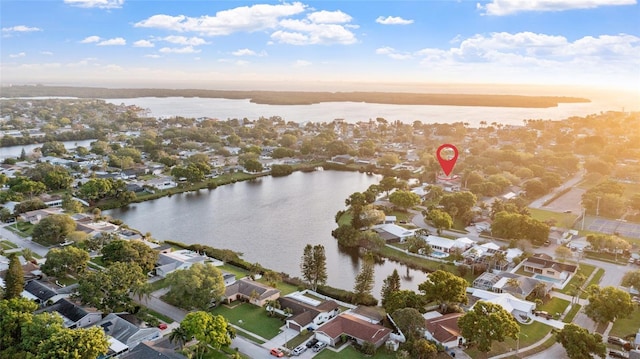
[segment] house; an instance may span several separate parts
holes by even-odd
[[[425,237],[426,243],[430,245],[433,250],[444,253],[450,253],[455,247],[463,251],[467,250],[474,242],[468,238],[464,237],[458,238],[454,240],[442,237],[431,235]]]
[[[132,350],[127,352],[120,356],[120,359],[186,359],[186,357],[178,353],[173,349],[163,348],[165,347],[154,346],[152,342],[142,342]]]
[[[28,222],[35,225],[35,224],[39,223],[41,219],[45,218],[51,215],[59,214],[63,214],[63,209],[56,207],[52,207],[48,208],[35,210],[23,213],[19,215],[19,220]]]
[[[207,259],[207,257],[190,250],[183,249],[166,253],[159,253],[158,261],[158,265],[155,269],[157,275],[163,277],[176,270],[184,269],[188,269],[195,263],[204,263]]]
[[[66,294],[60,293],[56,289],[52,288],[41,282],[36,280],[32,280],[25,284],[24,290],[34,296],[33,300],[40,306],[44,306],[49,302],[54,303],[61,299],[66,298],[70,296],[70,294]]]
[[[143,341],[151,341],[161,337],[160,329],[154,327],[150,328],[143,328],[132,322],[133,320],[126,314],[120,314],[110,313],[95,325],[102,328],[107,336],[110,337],[110,348],[116,352],[123,352],[123,344],[130,351]]]
[[[344,335],[347,340],[352,340],[361,345],[367,342],[371,343],[377,348],[383,345],[389,337],[392,331],[390,329],[380,325],[371,323],[346,313],[342,313],[333,319],[319,327],[315,331],[315,338],[334,347],[341,343]]]
[[[533,273],[533,278],[534,278],[554,283],[556,287],[560,288],[578,271],[578,266],[569,264],[557,262],[543,257],[534,255],[534,256],[527,258],[521,265],[524,271],[529,273]]]
[[[174,182],[172,177],[166,176],[165,177],[150,179],[152,180],[145,181],[145,185],[152,187],[158,190],[163,190],[177,187],[177,183],[175,181]]]
[[[497,274],[489,272],[485,272],[473,281],[473,287],[498,293],[509,293],[520,299],[525,299],[537,288],[541,285],[544,285],[544,296],[551,290],[552,286],[550,283],[525,276],[521,276],[513,273],[504,272]],[[515,285],[516,279],[517,281],[517,285]]]
[[[297,292],[278,299],[281,311],[290,311],[291,316],[287,318],[286,323],[287,328],[294,329],[300,331],[304,329],[315,329],[324,323],[335,317],[340,311],[338,304],[334,300],[320,301],[303,295]]]
[[[71,329],[78,328],[85,328],[95,324],[102,319],[102,313],[93,308],[84,307],[65,298],[59,300],[52,305],[35,312],[38,313],[46,312],[53,313],[57,313],[62,317],[64,326]]]
[[[374,226],[372,229],[379,234],[381,238],[388,242],[398,242],[403,243],[408,238],[415,235],[416,229],[410,230],[392,223],[388,223],[380,225]]]
[[[508,293],[496,293],[480,289],[473,289],[471,294],[474,305],[478,301],[484,301],[499,305],[508,312],[515,316],[520,314],[528,316],[532,313],[536,306],[536,304],[532,302],[518,298]]]
[[[264,306],[269,301],[278,299],[280,295],[280,290],[246,278],[242,278],[227,286],[224,295],[228,303],[236,300],[243,299],[247,300],[251,303],[258,306]]]
[[[111,223],[103,221],[96,222],[90,221],[92,222],[76,222],[76,230],[84,232],[88,234],[92,237],[95,237],[104,233],[111,233],[117,231],[119,227]]]
[[[385,314],[384,310],[380,307],[360,306],[356,306],[358,307],[352,309],[349,313],[354,316],[359,318],[370,322],[376,324],[382,324],[385,318]]]
[[[461,334],[461,330],[458,326],[458,319],[465,314],[463,313],[451,313],[443,315],[436,311],[432,312],[424,313],[425,321],[425,339],[432,340],[448,348],[454,347],[462,345],[465,341]]]

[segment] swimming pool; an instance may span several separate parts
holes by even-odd
[[[534,274],[533,278],[548,282],[556,283],[558,284],[562,284],[563,282],[563,280],[550,277],[538,274]]]
[[[436,258],[445,258],[449,256],[449,254],[447,253],[442,252],[438,251],[431,251],[433,252],[429,255]]]

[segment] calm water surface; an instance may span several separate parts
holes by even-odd
[[[16,146],[0,147],[0,159],[3,159],[11,157],[16,157],[20,156],[23,149],[24,149],[26,154],[28,155],[33,152],[34,149],[43,147],[42,144],[31,144],[29,145],[20,145]],[[94,139],[89,140],[69,141],[62,142],[67,150],[74,149],[79,146],[89,148],[91,143],[97,141]]]
[[[330,233],[336,226],[334,218],[337,211],[345,208],[344,200],[352,193],[365,190],[372,184],[378,183],[380,177],[357,173],[332,171],[318,171],[311,173],[296,172],[286,177],[264,177],[257,180],[226,185],[210,190],[182,194],[132,205],[128,207],[104,212],[114,217],[121,219],[131,227],[144,232],[151,232],[154,238],[162,240],[174,240],[190,244],[200,243],[218,248],[226,248],[243,253],[243,258],[250,262],[258,262],[265,267],[300,277],[300,261],[306,244],[322,244],[326,250],[329,285],[349,290],[353,288],[355,277],[360,268],[360,261],[357,256],[341,251]],[[403,280],[403,288],[416,290],[418,285],[426,279],[425,274],[390,261],[376,265],[376,284],[372,294],[379,297],[383,279],[397,268]]]

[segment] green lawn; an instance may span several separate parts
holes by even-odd
[[[233,302],[231,306],[221,305],[211,311],[214,314],[224,316],[229,322],[241,328],[256,334],[267,339],[275,337],[280,332],[279,328],[285,324],[281,319],[274,317],[269,317],[265,309],[251,304],[245,303]],[[238,331],[239,336],[243,333]]]
[[[147,308],[147,312],[151,315],[166,323],[170,323],[174,322],[174,320],[166,316],[151,309]]]
[[[66,286],[74,284],[78,282],[77,279],[66,276],[57,279],[59,283],[64,285]]]
[[[601,279],[605,273],[604,269],[600,268],[598,268],[595,274],[589,282],[585,285],[585,289],[594,284],[599,284]],[[581,292],[580,297],[580,298],[585,299],[587,298],[587,293],[585,292]]]
[[[229,264],[225,264],[216,268],[220,269],[222,271],[234,274],[237,280],[238,279],[245,277],[250,273],[246,270]]]
[[[0,246],[1,248],[6,250],[18,248],[18,246],[12,242],[11,242],[7,240],[4,240],[0,241]]]
[[[378,350],[375,355],[371,356],[367,356],[359,352],[352,346],[348,346],[339,352],[335,352],[331,350],[325,349],[321,351],[318,355],[314,356],[314,358],[321,359],[330,359],[337,358],[341,359],[362,358],[389,359],[396,359],[396,353],[389,353],[383,346]]]
[[[551,331],[552,327],[546,325],[542,323],[534,321],[532,324],[526,325],[521,325],[520,340],[519,344],[521,348],[528,346],[541,340],[545,335]],[[516,349],[517,345],[517,341],[508,337],[504,342],[494,342],[488,355],[489,357],[509,352]],[[475,346],[472,347],[464,351],[473,358],[486,357],[482,353],[477,350]]]
[[[586,280],[591,274],[595,269],[596,267],[592,265],[581,263],[577,274],[582,274],[584,277],[584,281],[578,279],[578,275],[574,275],[568,284],[561,290],[559,290],[560,293],[567,294],[574,288],[575,285],[579,287],[583,285]]]
[[[576,315],[579,311],[581,309],[581,305],[579,304],[574,304],[563,320],[563,322],[567,323],[571,323]]]
[[[169,285],[168,284],[166,281],[166,278],[162,278],[150,284],[152,289],[151,288],[152,292],[165,288]]]
[[[611,330],[610,335],[621,337],[625,337],[629,335],[637,333],[640,328],[640,306],[636,305],[634,311],[630,317],[626,318],[619,319],[615,321]]]
[[[403,263],[410,267],[430,272],[441,269],[452,273],[459,276],[458,268],[453,263],[443,263],[413,256],[411,256],[403,252],[385,246],[385,247],[380,250],[380,253],[383,257]],[[470,283],[472,283],[478,275],[474,275],[470,271],[463,277]]]
[[[90,261],[100,266],[105,267],[106,267],[106,265],[102,259],[102,256],[98,256],[96,257],[92,257]]]
[[[557,225],[565,227],[571,227],[574,222],[578,216],[577,214],[556,212],[539,209],[532,208],[528,208],[529,211],[532,218],[536,219],[543,222],[551,219],[556,220]]]
[[[536,309],[540,310],[545,311],[552,315],[556,313],[563,314],[566,309],[570,303],[569,301],[555,297],[550,300],[538,308]]]

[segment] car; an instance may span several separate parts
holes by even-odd
[[[542,317],[546,319],[552,319],[553,317],[552,315],[545,311],[535,311],[532,313],[536,316]]]
[[[160,323],[158,326],[159,329],[164,330],[168,328],[168,325],[165,323]]]
[[[609,336],[607,340],[608,343],[611,344],[622,346],[623,346],[629,343],[625,340],[621,338],[613,336]]]
[[[281,350],[277,348],[274,348],[270,350],[270,354],[273,356],[278,357],[283,357],[284,355],[284,354]]]
[[[307,348],[310,348],[314,346],[318,343],[318,339],[314,338],[313,338],[307,342],[306,345]]]
[[[323,342],[318,342],[313,346],[312,350],[315,352],[319,352],[327,346],[327,344]]]
[[[303,353],[307,350],[307,347],[301,345],[297,347],[290,353],[294,356],[297,356]]]
[[[549,240],[545,241],[543,245],[546,247],[550,246],[550,244],[551,244]]]
[[[610,350],[608,354],[609,354],[610,357],[615,358],[628,358],[628,356],[623,352],[615,350]]]

